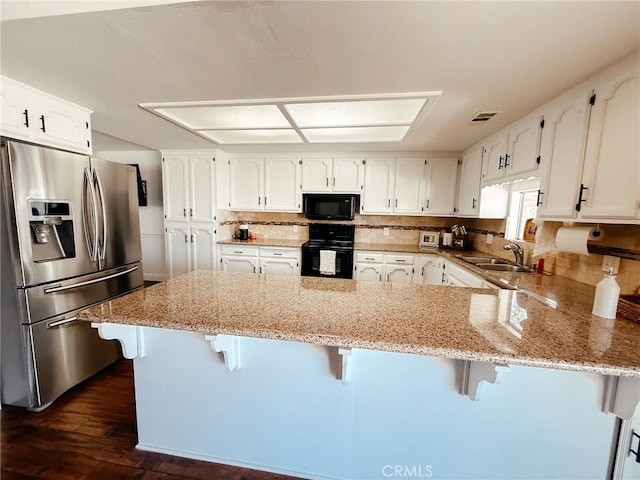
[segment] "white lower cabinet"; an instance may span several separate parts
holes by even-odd
[[[355,252],[354,273],[353,278],[360,281],[383,281],[384,269],[384,254],[377,252]]]
[[[385,254],[385,260],[384,277],[387,282],[396,283],[404,283],[408,284],[413,282],[414,266],[414,255],[396,254]]]
[[[215,227],[210,224],[198,224],[182,222],[167,222],[165,226],[165,242],[168,274],[170,278],[195,270],[216,270],[215,253]]]
[[[263,273],[277,275],[285,275],[292,276],[300,274],[300,249],[293,247],[263,247],[236,245],[222,245],[220,248],[220,267],[222,271],[252,273]]]
[[[450,286],[458,286],[478,288],[487,288],[485,285],[485,279],[450,261],[444,261],[444,267],[443,284]]]
[[[260,247],[259,251],[260,259],[260,273],[272,274],[272,275],[295,276],[300,275],[300,249],[296,248],[278,247]]]
[[[414,265],[415,273],[413,279],[413,283],[427,285],[440,285],[442,284],[440,256],[433,254],[427,254],[423,255],[416,255],[415,258]]]
[[[227,272],[233,272],[254,273],[258,272],[259,266],[259,251],[258,247],[251,247],[231,245],[222,245],[220,248],[220,256],[221,270]]]
[[[414,267],[414,256],[398,253],[389,253],[385,254],[377,252],[357,252],[354,268],[354,279],[364,281],[381,281],[393,283],[413,283]]]

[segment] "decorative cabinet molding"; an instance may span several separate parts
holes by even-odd
[[[0,81],[0,134],[13,138],[86,154],[92,154],[90,110],[36,89],[6,77],[1,76]]]
[[[322,193],[331,192],[360,193],[362,187],[363,157],[306,157],[302,159],[302,177],[301,188],[303,192],[318,192]]]
[[[613,414],[624,420],[627,420],[633,417],[635,409],[640,402],[640,378],[632,377],[623,377],[605,376],[605,397],[603,409],[604,412]]]
[[[205,335],[205,339],[211,343],[211,347],[213,351],[218,353],[222,352],[224,357],[225,367],[230,371],[238,370],[240,367],[240,360],[239,337],[237,336],[219,334],[217,335]]]
[[[122,346],[123,356],[128,359],[141,358],[145,357],[145,344],[143,327],[130,325],[109,323],[94,322],[90,325],[97,330],[100,338],[107,340],[118,340]]]
[[[480,389],[483,382],[495,384],[500,382],[502,375],[509,372],[509,365],[496,364],[489,362],[465,360],[463,366],[463,372],[461,390],[461,395],[467,395],[471,400],[476,401],[479,399]]]

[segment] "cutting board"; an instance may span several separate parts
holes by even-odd
[[[523,235],[523,241],[534,243],[535,241],[535,235],[537,230],[537,226],[534,222],[534,218],[526,220]]]

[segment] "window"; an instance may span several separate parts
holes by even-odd
[[[537,205],[539,184],[539,180],[532,180],[534,181],[519,182],[511,185],[511,190],[506,230],[506,238],[514,240],[523,240],[525,225],[527,220],[536,218],[537,211]]]

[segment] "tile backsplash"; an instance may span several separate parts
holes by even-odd
[[[535,243],[519,242],[525,248],[525,263],[530,264],[544,257],[546,272],[596,286],[604,274],[601,269],[604,254],[622,257],[617,280],[620,285],[622,294],[630,294],[640,287],[640,225],[600,225],[605,234],[602,239],[589,245],[590,256],[557,252],[553,241],[551,248],[539,255]],[[354,221],[332,223],[348,223],[356,226],[356,242],[403,244],[417,244],[420,230],[442,230],[455,224],[466,225],[475,249],[502,258],[513,260],[513,254],[503,248],[509,241],[505,239],[505,220],[472,219],[440,217],[373,215],[356,215]],[[307,240],[309,220],[299,213],[241,212],[220,210],[218,236],[222,239],[230,238],[240,223],[248,223],[250,231],[256,233],[258,238]],[[545,237],[555,238],[555,233],[559,227],[563,226],[563,222],[544,222]],[[493,235],[492,245],[486,242],[488,232]],[[384,235],[385,228],[389,228],[388,235]]]

